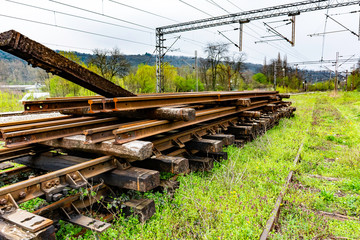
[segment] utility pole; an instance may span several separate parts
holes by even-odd
[[[195,50],[195,68],[196,82],[196,92],[198,92],[198,64],[197,59],[198,61],[197,56],[197,50]]]
[[[335,69],[335,84],[334,88],[335,94],[337,93],[338,89],[338,64],[339,52],[336,52],[336,56]]]
[[[348,70],[346,70],[345,82],[346,86],[345,84],[345,90],[348,91]]]
[[[277,75],[276,70],[276,61],[274,61],[274,89],[276,92],[276,73]]]

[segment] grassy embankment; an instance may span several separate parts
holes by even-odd
[[[10,112],[19,111],[23,110],[23,106],[21,102],[20,101],[22,98],[24,94],[20,93],[20,94],[11,93],[4,91],[5,92],[0,91],[0,112]]]
[[[280,124],[243,148],[228,147],[229,160],[218,163],[211,173],[193,173],[179,178],[181,184],[172,200],[166,194],[146,193],[145,197],[153,198],[156,203],[157,213],[145,224],[138,223],[137,219],[118,217],[113,226],[100,236],[88,231],[83,235],[84,239],[98,238],[103,239],[258,239],[289,172],[293,167],[293,160],[302,141],[305,141],[301,161],[296,168],[295,180],[284,200],[278,224],[272,234],[272,239],[322,239],[335,236],[339,237],[360,238],[359,222],[352,220],[341,221],[319,215],[318,211],[338,213],[358,218],[360,209],[360,162],[359,149],[360,93],[342,93],[336,97],[331,97],[329,93],[317,93],[317,94],[293,96],[292,100],[297,108],[296,115],[293,119],[283,119]],[[68,224],[62,223],[57,235],[59,239],[69,239],[82,229]],[[340,181],[328,181],[309,176],[318,175],[336,178]],[[143,194],[133,193],[139,197]]]

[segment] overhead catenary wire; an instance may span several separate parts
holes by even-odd
[[[91,13],[97,15],[105,17],[119,21],[123,22],[140,27],[151,30],[153,30],[153,28],[143,25],[139,24],[126,20],[115,17],[108,15],[106,15],[102,13],[100,13],[86,9],[82,8],[72,5],[68,4],[53,0],[48,0],[51,2],[65,6],[79,10]]]
[[[296,50],[292,48],[291,48],[286,44],[284,42],[283,46],[284,46],[290,51],[295,53],[297,54],[289,54],[298,59],[300,59],[299,56],[302,56],[303,59],[308,59]],[[274,43],[269,43],[269,45],[283,52],[285,52],[282,48],[281,50],[279,49],[281,47]],[[254,23],[250,22],[249,24],[250,24],[255,27],[263,31],[266,31],[261,27],[258,26]],[[256,34],[260,37],[262,36],[257,32],[251,28],[247,28]],[[236,6],[240,11],[245,11],[237,6]],[[260,39],[255,37],[255,39],[257,39],[261,41]],[[226,9],[225,11],[228,13],[229,13]],[[274,47],[277,46],[279,46],[278,47]],[[233,3],[232,5],[234,5]],[[245,31],[244,32],[245,34]]]
[[[78,18],[86,20],[100,23],[114,26],[128,29],[153,34],[155,34],[151,31],[147,31],[130,27],[113,23],[103,21],[86,17],[81,16],[64,12],[59,11],[45,8],[28,4],[15,1],[11,0],[3,0],[5,1],[20,5],[29,7],[41,10],[60,14],[76,18]],[[56,23],[56,16],[54,16],[55,18],[55,25]]]
[[[266,43],[275,48],[276,48],[282,52],[284,52],[289,55],[293,56],[294,58],[301,59],[297,56],[300,55],[302,54],[296,53],[298,54],[288,53],[290,52],[285,52],[284,49],[280,48],[281,47],[276,47],[276,44],[268,43]],[[263,32],[264,30],[264,29],[259,27],[252,23],[249,23],[256,27],[260,28]],[[259,33],[254,30],[250,28],[249,29],[255,33],[260,36]],[[230,12],[222,8],[219,8],[228,13]],[[260,40],[260,41],[262,40],[258,38],[253,36],[254,38]],[[238,7],[236,7],[242,11],[245,11],[243,10]],[[248,34],[249,36],[249,34],[244,31],[244,33]],[[293,49],[290,49],[290,51],[293,51]],[[306,59],[305,57],[304,59]]]
[[[12,18],[13,19],[24,21],[48,26],[61,28],[64,29],[78,32],[88,34],[102,37],[109,38],[117,40],[124,41],[132,43],[137,44],[154,47],[154,45],[149,44],[141,42],[131,40],[117,37],[107,35],[93,32],[91,32],[79,29],[62,26],[54,24],[46,23],[28,19],[11,16],[2,14],[0,14],[0,17]]]
[[[196,9],[196,10],[201,12],[208,16],[212,17],[213,16],[208,13],[190,4],[182,0],[179,0],[179,1],[188,6],[194,9]]]
[[[109,1],[117,4],[120,5],[139,11],[155,16],[165,19],[176,22],[178,22],[178,21],[161,15],[148,11],[132,6],[116,1],[112,0],[107,0]]]
[[[181,0],[178,1],[182,2],[187,5],[207,15],[211,17],[214,17],[210,14],[206,13],[203,11],[192,5],[185,2]],[[283,52],[285,51],[281,48],[276,46],[275,44],[267,43],[268,44],[273,47],[277,49],[282,52]],[[296,54],[289,53],[285,53],[292,56],[295,58],[300,59]],[[256,39],[261,40],[256,37],[247,33],[244,30],[245,34],[247,34],[255,38]],[[229,13],[228,11],[222,8],[219,8],[228,13]],[[254,31],[257,35],[258,33]],[[263,54],[262,54],[262,55],[266,56]]]

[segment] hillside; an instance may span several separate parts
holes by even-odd
[[[32,84],[36,82],[42,82],[47,77],[46,72],[41,69],[37,68],[33,68],[24,61],[12,55],[7,53],[0,50],[0,84]],[[136,67],[141,64],[155,65],[156,57],[157,56],[146,53],[145,54],[131,55],[125,55],[126,59],[128,60],[132,67]],[[181,56],[177,56],[165,55],[165,61],[176,67],[180,67],[186,65],[194,65],[194,59],[190,57]],[[308,71],[303,71],[308,78],[310,78],[314,81],[319,81],[328,80],[329,75],[324,71],[310,71],[306,70]],[[262,67],[262,64],[257,64],[246,62],[244,71],[249,71],[253,73],[259,72]],[[84,62],[87,63],[91,55],[86,53],[75,52],[78,57]]]

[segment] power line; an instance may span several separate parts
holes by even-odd
[[[245,11],[244,10],[240,8],[235,4],[231,1],[230,0],[226,0],[226,1],[237,8],[241,11]]]
[[[274,45],[270,43],[266,43],[269,45],[281,51],[281,52],[285,52],[284,50],[279,47],[277,47]],[[201,12],[203,12],[203,11],[195,7],[180,0],[178,1],[180,1],[188,5],[189,5],[195,9]],[[291,53],[285,53],[288,54],[298,59],[300,58],[296,55]],[[254,38],[259,40],[260,39],[246,32],[245,33],[253,37]],[[253,31],[257,34],[258,34],[257,32],[249,28],[249,29]],[[212,17],[213,17],[212,15],[205,13],[208,15]],[[229,12],[222,8],[221,9],[227,12]],[[264,54],[261,55],[265,56]],[[259,52],[258,50],[257,52]]]
[[[329,14],[331,16],[341,15],[350,14],[356,13],[360,12],[360,10],[355,10],[357,11],[352,11],[343,13]]]
[[[27,19],[11,16],[0,14],[0,16],[10,18],[33,23],[49,26],[56,27],[68,30],[84,33],[97,36],[114,39],[118,40],[123,41],[129,42],[142,45],[150,46],[154,47],[154,45],[152,45],[145,43],[135,41],[117,37],[91,32],[79,29],[71,28],[63,26],[47,23],[37,21],[33,20]]]
[[[151,15],[159,17],[165,19],[170,20],[175,22],[179,22],[178,21],[167,17],[165,17],[161,15],[148,11],[135,7],[122,3],[121,3],[117,1],[111,0],[107,0],[109,1],[117,4],[120,5],[130,8],[146,13]]]
[[[279,50],[285,52],[284,49],[282,49],[270,43],[267,43],[271,46],[278,49]],[[296,58],[298,59],[300,58],[296,55],[292,53],[288,53],[290,52],[286,53],[287,54],[291,55]],[[250,27],[249,29],[255,33],[259,36],[260,36],[259,33],[258,33],[252,29]],[[219,8],[228,13],[230,12],[225,9],[221,7],[219,7]],[[251,37],[255,37],[253,38],[260,40],[260,41],[262,40],[254,36]],[[257,27],[255,24],[251,24],[253,25]],[[262,30],[263,30],[262,28],[258,27],[259,28]],[[211,1],[215,3],[213,0],[211,0]],[[246,33],[249,35],[251,34]],[[294,49],[289,50],[291,51]],[[218,6],[217,3],[216,5]],[[206,0],[208,1],[210,0]]]
[[[142,30],[126,26],[112,23],[107,22],[90,18],[80,16],[63,12],[58,11],[40,7],[28,4],[18,2],[10,0],[4,0],[6,1],[17,4],[37,9],[46,11],[60,14],[73,17],[82,19],[86,20],[110,25],[124,28],[137,31],[149,33],[153,34],[153,32]]]
[[[224,8],[217,4],[215,1],[211,0],[205,0],[208,2],[219,8],[228,13],[231,13],[228,11]]]
[[[153,30],[154,29],[140,24],[139,24],[125,20],[114,17],[100,13],[86,9],[71,5],[60,2],[53,0],[49,0],[49,1],[62,5],[79,10],[88,12],[94,14],[109,18],[120,21],[133,25],[144,28],[151,30]]]
[[[63,45],[52,43],[40,42],[44,45],[48,45],[53,46],[63,47],[75,49],[79,49],[84,50],[93,51],[93,49],[85,48],[81,47],[77,47],[73,46]]]
[[[181,2],[186,5],[199,11],[205,14],[206,15],[210,16],[211,17],[213,16],[200,9],[182,0],[178,0]]]

